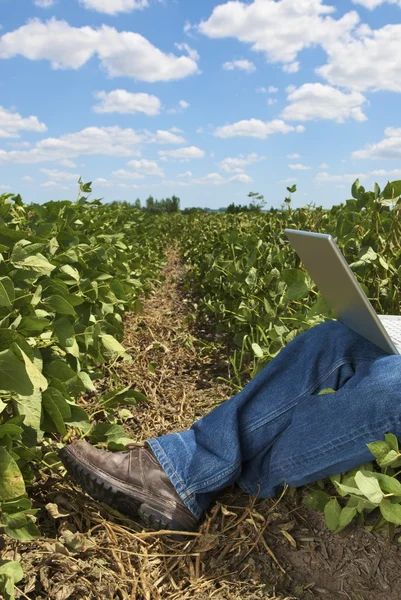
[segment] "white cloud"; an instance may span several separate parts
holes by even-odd
[[[149,142],[153,142],[159,144],[180,144],[185,142],[184,138],[175,134],[170,131],[162,130],[156,130],[158,131],[154,134],[147,132],[149,136]]]
[[[277,103],[277,99],[275,98],[268,98],[267,103],[270,107],[271,106]]]
[[[352,152],[352,158],[357,159],[401,159],[401,128],[387,127],[384,132],[385,138],[378,143],[366,145],[363,149]]]
[[[221,171],[235,173],[244,173],[244,167],[254,163],[259,162],[265,160],[265,156],[260,156],[255,153],[253,153],[246,156],[242,155],[236,158],[228,157],[219,163],[219,167]]]
[[[10,151],[0,150],[0,163],[36,163],[62,160],[75,158],[81,155],[95,155],[134,156],[138,154],[137,146],[144,141],[154,141],[140,135],[132,129],[125,129],[116,126],[112,127],[89,127],[77,132],[63,135],[58,138],[46,138],[37,142],[33,148],[28,150],[14,150]]]
[[[163,157],[169,158],[186,160],[187,159],[202,158],[205,156],[205,152],[199,148],[195,146],[191,146],[189,147],[185,147],[174,150],[163,151],[159,151],[159,155]]]
[[[187,56],[178,57],[161,51],[140,34],[127,31],[118,32],[115,28],[103,25],[97,29],[89,26],[79,27],[70,26],[66,21],[59,21],[53,18],[46,22],[35,19],[15,30],[4,34],[0,39],[0,58],[7,59],[20,55],[31,60],[49,60],[53,69],[78,69],[87,63],[93,56],[97,56],[103,68],[110,77],[124,76],[147,82],[178,80],[198,72],[197,62]]]
[[[0,138],[19,138],[19,131],[26,131],[43,132],[47,130],[46,124],[40,122],[37,116],[22,117],[19,113],[8,110],[0,105]]]
[[[119,183],[118,182],[117,187],[125,189],[138,189],[139,187],[138,185],[134,184]]]
[[[300,163],[296,163],[294,164],[289,164],[288,167],[292,170],[296,170],[300,171],[311,170],[311,167],[309,166],[304,165]]]
[[[92,186],[102,187],[109,188],[114,186],[116,184],[113,182],[111,182],[107,180],[104,178],[98,178],[93,181]]]
[[[260,87],[256,88],[256,92],[259,93],[267,93],[267,89],[266,88],[262,86],[263,87]]]
[[[0,190],[10,190],[11,188],[11,186],[4,184],[0,184]]]
[[[275,120],[267,122],[256,119],[250,119],[248,120],[243,120],[232,124],[219,127],[215,130],[214,135],[221,138],[242,137],[253,137],[261,139],[264,139],[270,135],[277,133],[286,133],[297,130],[301,132],[303,128],[297,128],[287,124],[281,120]]]
[[[20,142],[8,142],[8,146],[13,147],[11,148],[24,149],[32,147],[30,146],[32,145],[28,142],[26,141],[22,141]]]
[[[136,10],[145,8],[149,5],[148,0],[79,0],[80,4],[85,8],[91,10],[112,15],[123,12],[127,13]]]
[[[232,71],[236,69],[245,71],[249,73],[255,71],[256,69],[255,65],[250,61],[245,59],[240,60],[228,61],[223,64],[223,69],[230,71]]]
[[[287,158],[292,159],[300,159],[301,157],[302,156],[297,153],[291,153],[293,154],[289,154],[288,153]]]
[[[199,178],[195,178],[188,181],[170,180],[164,180],[159,184],[155,184],[159,186],[180,187],[187,187],[193,185],[213,185],[217,186],[226,184],[234,182],[247,184],[253,182],[253,179],[247,175],[243,173],[235,175],[229,178],[225,178],[219,173],[214,172]]]
[[[164,172],[157,163],[156,161],[152,161],[144,159],[134,160],[128,162],[128,167],[138,172],[142,175],[155,176],[165,177]]]
[[[95,97],[100,101],[93,109],[96,113],[110,113],[115,112],[123,114],[134,114],[140,112],[149,115],[156,115],[160,113],[161,105],[160,99],[156,96],[145,93],[132,93],[122,89],[117,89],[109,92],[101,91],[95,93]]]
[[[357,121],[363,121],[367,119],[361,108],[367,99],[360,93],[356,91],[345,93],[333,87],[319,83],[307,83],[290,92],[288,96],[289,104],[283,111],[281,115],[284,119],[292,121],[302,121],[324,119],[334,120],[339,123],[342,123],[348,119],[353,119]]]
[[[370,90],[375,91],[380,90],[401,91],[401,61],[398,60],[401,34],[401,24],[388,25],[376,30],[371,30],[366,24],[357,29],[356,36],[331,45],[327,50],[328,54],[328,61],[326,65],[319,67],[316,71],[333,85],[336,85],[362,91]]]
[[[269,62],[286,64],[291,73],[297,68],[296,58],[303,49],[316,45],[327,46],[335,41],[346,37],[352,30],[359,20],[358,14],[354,11],[347,13],[337,20],[329,15],[335,12],[335,7],[323,4],[321,0],[283,0],[279,1],[271,0],[255,0],[251,2],[229,1],[215,7],[209,19],[200,23],[198,27],[200,32],[212,38],[225,38],[232,37],[238,40],[251,45],[252,50],[264,53]]]
[[[249,176],[244,173],[241,173],[231,177],[229,181],[231,182],[248,183],[252,183],[253,181],[253,179]]]
[[[185,171],[185,172],[178,174],[177,177],[182,178],[188,178],[192,177],[192,172],[190,171]]]
[[[169,131],[173,133],[183,133],[183,130],[178,128],[174,126],[172,127],[171,127]]]
[[[324,162],[319,165],[319,169],[328,169],[329,167],[330,166],[326,163]]]
[[[60,165],[66,168],[76,168],[77,166],[77,164],[73,161],[69,159],[63,159],[59,161],[59,163]]]
[[[139,133],[130,128],[123,129],[117,126],[111,127],[88,127],[80,131],[63,135],[58,138],[46,138],[36,143],[34,147],[28,150],[15,150],[7,151],[0,149],[0,163],[33,163],[62,161],[67,168],[71,167],[72,161],[66,164],[65,162],[83,155],[100,155],[130,157],[141,155],[138,146],[145,143],[168,144],[180,144],[185,142],[184,138],[169,131],[159,130],[154,133],[145,130]]]
[[[194,49],[190,47],[187,43],[175,43],[175,46],[179,51],[186,52],[190,58],[194,60],[196,63],[200,58],[199,53]]]
[[[315,182],[321,184],[328,183],[339,184],[348,183],[353,183],[358,178],[362,180],[367,180],[372,181],[382,177],[385,180],[401,177],[401,169],[386,170],[384,169],[377,169],[379,170],[374,170],[363,173],[358,173],[332,174],[325,172],[318,173],[315,179]]]
[[[145,175],[136,172],[128,171],[124,169],[120,169],[112,172],[112,176],[121,179],[132,179],[130,180],[144,179]]]
[[[49,8],[55,5],[56,4],[55,0],[34,0],[34,5],[40,8],[45,8],[43,9]]]
[[[29,183],[34,181],[34,179],[30,176],[23,176],[22,179],[22,181]]]
[[[217,173],[210,173],[198,179],[194,179],[189,182],[192,184],[219,185],[226,184],[232,182],[246,183],[250,183],[253,181],[252,178],[245,174],[241,174],[235,175],[229,178],[224,178],[221,174]]]
[[[168,113],[172,114],[181,113],[185,110],[190,106],[190,103],[184,100],[180,100],[177,106],[167,110]]]
[[[41,184],[40,185],[41,187],[46,188],[58,189],[62,190],[66,190],[70,189],[71,186],[66,186],[59,183],[55,181],[48,181]]]
[[[294,62],[286,64],[284,64],[282,68],[283,72],[290,74],[297,73],[299,70],[300,66],[298,61],[294,61]]]
[[[40,171],[47,175],[50,179],[54,180],[71,181],[77,182],[79,178],[79,174],[77,174],[55,170],[51,169],[43,168]]]
[[[282,179],[277,182],[280,183],[289,184],[297,182],[297,178],[293,177],[289,177],[289,178]]]
[[[279,90],[280,89],[274,86],[270,85],[269,87],[268,85],[268,93],[273,94],[278,93]]]
[[[401,0],[352,0],[354,4],[358,4],[361,5],[370,10],[373,10],[379,6],[385,3],[394,4],[401,6]]]

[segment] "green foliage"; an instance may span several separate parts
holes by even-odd
[[[30,540],[40,535],[34,521],[35,512],[26,493],[26,484],[34,483],[35,475],[45,461],[44,451],[47,437],[60,442],[62,437],[69,436],[72,428],[111,447],[115,447],[127,440],[117,424],[115,414],[120,406],[143,401],[143,395],[130,389],[116,390],[99,399],[99,407],[108,422],[100,436],[99,427],[80,405],[81,396],[95,390],[94,381],[118,361],[131,360],[130,355],[122,345],[124,311],[141,311],[139,296],[150,289],[150,282],[156,278],[164,261],[163,248],[164,233],[150,217],[133,206],[117,204],[103,205],[99,200],[87,201],[92,186],[79,180],[80,193],[76,202],[64,201],[25,205],[19,196],[8,194],[0,195],[0,526],[10,538]],[[18,581],[19,563],[0,564],[0,593],[11,598],[12,581]]]

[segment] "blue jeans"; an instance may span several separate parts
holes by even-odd
[[[263,497],[272,497],[285,485],[298,487],[331,475],[349,470],[374,459],[366,444],[382,438],[387,431],[401,437],[401,357],[387,354],[339,322],[331,321],[314,327],[294,339],[239,393],[193,424],[189,430],[148,440],[149,445],[187,507],[198,519],[221,489],[235,482],[246,492]],[[334,388],[335,394],[317,395],[324,388]]]

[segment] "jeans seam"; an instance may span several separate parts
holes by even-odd
[[[187,489],[186,494],[191,495],[197,493],[210,485],[215,483],[221,479],[222,479],[234,472],[237,468],[241,466],[241,461],[237,461],[234,465],[229,468],[219,472],[214,478],[208,479],[200,484],[195,484]]]
[[[337,448],[343,446],[351,440],[354,441],[368,433],[373,428],[380,428],[385,422],[390,426],[398,421],[396,418],[385,421],[381,420],[373,423],[370,423],[368,427],[364,426],[353,432],[352,438],[350,437],[340,436],[331,442],[330,446],[327,445],[325,450],[320,452],[320,456],[323,456],[330,452],[333,448]],[[273,473],[277,473],[289,467],[299,466],[312,457],[316,455],[316,449],[312,452],[302,456],[302,460],[291,459],[280,463],[280,469],[272,469],[267,477],[271,477]]]
[[[199,507],[194,498],[194,494],[189,494],[185,485],[177,473],[163,448],[157,439],[146,440],[151,447],[157,459],[171,481],[177,492],[187,507],[194,515],[198,520],[201,516],[203,511]]]
[[[350,363],[351,361],[355,363],[365,362],[372,359],[354,359],[350,357],[343,357],[337,361],[325,375],[318,378],[301,394],[295,398],[292,404],[272,414],[270,414],[268,418],[260,420],[255,423],[249,428],[244,430],[244,433],[251,433],[262,427],[268,423],[281,416],[296,406],[301,398],[311,393],[315,389],[337,369],[341,366]]]

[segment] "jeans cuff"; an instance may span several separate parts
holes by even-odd
[[[156,439],[150,439],[145,441],[150,447],[153,453],[168,477],[181,499],[188,509],[192,512],[196,519],[200,519],[203,513],[203,511],[195,500],[194,494],[188,495],[187,489],[185,485],[179,477],[174,467],[159,441]]]

